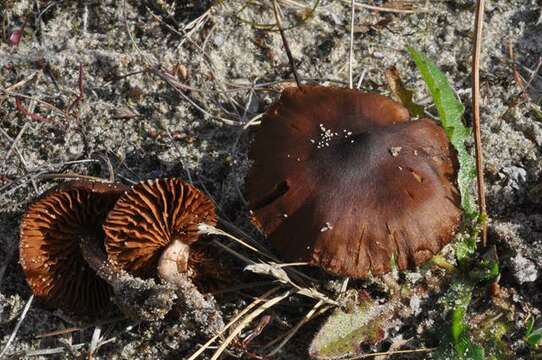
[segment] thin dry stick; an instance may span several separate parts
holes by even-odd
[[[298,88],[302,91],[301,85],[295,64],[295,62],[290,50],[283,28],[282,23],[278,9],[278,6],[276,0],[273,0],[273,9],[277,24],[282,40],[292,71]]]
[[[354,33],[354,29],[355,7],[355,0],[351,0],[351,19],[350,36],[350,40],[349,61],[349,88],[352,89],[353,87],[353,51]]]
[[[210,360],[217,360],[226,349],[236,336],[249,324],[262,313],[269,309],[289,296],[294,293],[291,289],[267,301],[261,305],[255,310],[244,318],[241,322],[229,335],[213,355]]]
[[[4,157],[4,162],[6,162],[9,158],[17,143],[21,138],[26,129],[30,126],[30,122],[25,122],[23,126],[13,141]]]
[[[0,354],[0,360],[5,355],[16,336],[22,324],[29,310],[34,298],[34,295],[32,295],[27,302],[14,329],[7,342],[4,347],[4,348]]]
[[[479,73],[481,52],[483,24],[484,18],[484,0],[477,0],[475,20],[475,36],[473,50],[472,73],[472,97],[473,119],[473,125],[475,140],[475,147],[479,204],[479,211],[482,216],[486,216],[485,188],[484,183],[483,155],[482,150],[480,126],[480,80]],[[485,247],[487,243],[487,222],[484,222],[482,229],[482,246]]]
[[[520,96],[521,96],[527,92],[531,86],[533,81],[536,79],[537,75],[542,67],[542,56],[540,57],[539,58],[538,63],[533,72],[532,72],[530,77],[526,84],[523,87],[519,95]]]

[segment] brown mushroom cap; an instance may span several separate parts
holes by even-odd
[[[97,241],[103,246],[103,232],[101,226],[108,212],[125,189],[122,185],[84,181],[72,181],[51,189],[30,205],[23,217],[20,228],[20,261],[28,283],[35,295],[51,306],[60,308],[71,314],[92,316],[107,308],[110,304],[111,287],[96,274],[81,256],[80,239],[85,236]]]
[[[389,272],[394,258],[400,270],[414,267],[426,261],[452,240],[461,217],[458,192],[454,184],[456,173],[456,155],[442,128],[429,118],[411,122],[406,108],[383,96],[348,89],[316,86],[304,86],[302,91],[297,88],[286,88],[279,101],[266,112],[249,153],[250,159],[254,161],[247,178],[247,196],[257,224],[284,258],[293,261],[305,261],[336,274],[359,278]]]
[[[106,235],[106,249],[109,259],[117,264],[128,272],[144,276],[148,276],[156,272],[157,263],[163,250],[174,240],[178,239],[185,244],[189,245],[198,240],[198,224],[203,223],[213,225],[217,223],[214,205],[211,200],[193,186],[175,178],[170,178],[145,181],[135,185],[120,198],[114,208],[109,214],[103,228]]]

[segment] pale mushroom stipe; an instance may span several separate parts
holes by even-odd
[[[190,245],[199,240],[198,225],[202,223],[215,226],[217,221],[214,206],[211,200],[193,186],[178,179],[168,179],[148,180],[135,185],[120,198],[108,216],[104,226],[106,237],[106,250],[110,260],[132,274],[146,275],[153,274],[157,270],[161,278],[174,284],[179,273],[185,273],[189,271],[189,265]]]

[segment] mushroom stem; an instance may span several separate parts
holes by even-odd
[[[211,295],[206,295],[202,294],[192,281],[190,277],[188,265],[189,253],[189,245],[184,243],[176,237],[163,252],[160,257],[158,264],[158,272],[161,279],[177,288],[177,296],[179,300],[176,307],[179,314],[194,320],[199,327],[201,332],[208,335],[214,335],[222,330],[224,326],[223,319],[214,299]]]
[[[178,286],[178,282],[180,278],[180,274],[188,272],[189,245],[185,244],[179,239],[174,239],[163,252],[160,257],[158,264],[158,271],[160,278],[171,284]]]
[[[88,264],[97,274],[100,277],[109,283],[113,288],[120,280],[120,272],[115,270],[112,264],[107,261],[105,253],[99,249],[97,240],[91,236],[83,236],[80,240],[80,246],[83,257]]]
[[[176,297],[175,290],[168,286],[157,284],[152,280],[145,280],[132,276],[124,271],[119,269],[109,262],[104,252],[98,246],[99,242],[93,236],[83,236],[80,241],[80,245],[82,256],[89,265],[96,273],[100,277],[110,284],[113,290],[115,296],[114,300],[125,315],[133,319],[150,320],[158,320],[164,317],[171,309],[174,301]]]
[[[180,316],[193,320],[198,327],[200,332],[206,335],[213,336],[220,332],[224,327],[224,322],[213,295],[203,295],[190,279],[187,273],[180,273],[176,281],[178,301],[176,304],[176,308]]]

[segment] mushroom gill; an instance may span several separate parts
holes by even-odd
[[[23,217],[20,228],[20,263],[26,275],[26,280],[35,295],[48,305],[60,308],[70,314],[96,316],[110,307],[111,287],[95,273],[83,258],[80,247],[81,238],[88,238],[92,241],[98,242],[97,246],[103,247],[103,232],[101,226],[108,212],[125,189],[122,185],[85,181],[73,181],[58,186],[45,193],[30,205]]]

